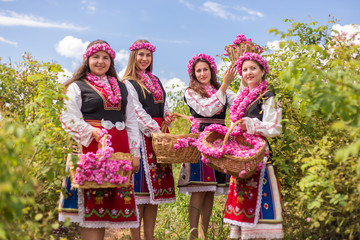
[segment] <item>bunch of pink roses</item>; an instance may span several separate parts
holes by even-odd
[[[126,172],[132,170],[132,166],[130,160],[111,160],[109,159],[114,152],[114,150],[111,146],[111,137],[109,134],[108,137],[105,141],[105,146],[97,150],[96,154],[92,152],[89,152],[80,156],[80,161],[78,161],[75,175],[74,180],[76,184],[82,185],[86,182],[95,182],[102,186],[103,182],[107,182],[118,185],[126,183],[129,179],[118,174],[119,170],[121,169]],[[100,133],[101,138],[99,142],[104,142],[104,135],[108,133],[106,129],[102,129]]]
[[[223,154],[234,155],[232,156],[244,158],[250,157],[257,153],[260,148],[264,146],[265,142],[261,137],[249,134],[246,132],[240,130],[240,128],[235,127],[234,130],[230,134],[231,138],[242,134],[246,140],[253,147],[251,148],[240,144],[235,140],[231,139],[223,146],[223,139],[218,139],[211,143],[212,147],[206,146],[203,142],[203,138],[210,132],[216,132],[222,135],[226,135],[228,128],[225,126],[217,124],[212,124],[204,129],[204,130],[200,135],[197,144],[199,151],[208,156],[215,158],[221,158]],[[208,162],[208,159],[202,159]]]
[[[174,148],[177,150],[181,148],[186,148],[190,146],[196,148],[197,146],[197,139],[195,139],[191,137],[186,137],[188,138],[181,138],[177,139],[177,144],[174,144],[173,148]],[[196,120],[193,116],[189,117],[189,118],[191,122],[191,133],[199,133],[199,129],[200,123],[198,120]]]

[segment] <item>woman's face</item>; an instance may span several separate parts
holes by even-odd
[[[150,65],[152,60],[152,56],[151,51],[143,48],[144,49],[139,49],[136,56],[136,64],[137,68],[141,70],[141,71],[145,71]]]
[[[249,61],[245,61],[242,66],[242,79],[248,84],[249,88],[254,88],[258,86],[262,80],[262,78],[265,72],[262,70],[256,61],[248,60]]]
[[[200,83],[204,85],[208,85],[210,84],[211,76],[211,68],[210,68],[208,63],[200,61],[201,62],[196,63],[195,67],[194,68],[196,78]]]
[[[89,63],[90,73],[91,73],[97,76],[101,77],[105,76],[110,67],[111,62],[111,58],[108,53],[107,53],[103,51],[100,51],[95,53],[89,57]]]

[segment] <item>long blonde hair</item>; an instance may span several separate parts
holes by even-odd
[[[145,95],[145,91],[150,92],[146,87],[140,77],[137,73],[139,70],[136,64],[136,58],[139,50],[135,50],[130,52],[128,64],[123,77],[122,76],[122,81],[127,80],[135,80],[141,87],[143,91],[144,97]],[[151,50],[151,62],[149,66],[147,67],[146,71],[152,72],[153,66],[153,53]],[[141,39],[137,40],[133,43],[149,43],[149,41]]]

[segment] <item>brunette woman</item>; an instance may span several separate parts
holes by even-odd
[[[206,126],[214,123],[225,124],[226,107],[230,106],[237,95],[230,90],[226,90],[236,75],[236,70],[233,65],[224,73],[223,82],[220,86],[217,80],[217,67],[212,57],[205,54],[197,54],[188,62],[188,71],[190,78],[189,87],[185,92],[185,100],[190,109],[192,115],[200,124],[199,131],[203,131]],[[212,211],[214,196],[226,193],[228,185],[228,176],[215,170],[204,163],[199,159],[198,163],[191,163],[182,164],[178,185],[180,193],[187,193],[191,194],[189,207],[190,239],[197,239],[198,237],[202,239],[207,231]]]
[[[61,115],[62,125],[65,131],[71,135],[80,146],[80,154],[95,153],[98,148],[98,142],[104,132],[111,136],[112,147],[115,152],[132,153],[135,157],[133,161],[133,171],[139,170],[140,140],[137,119],[133,111],[134,107],[133,99],[123,83],[119,82],[114,65],[115,52],[104,40],[96,40],[89,44],[83,56],[83,62],[70,80],[65,83],[67,99],[65,103],[65,109]],[[60,200],[60,207],[59,220],[64,221],[69,218],[71,222],[79,223],[81,230],[81,238],[85,240],[104,240],[105,228],[136,228],[139,224],[138,212],[136,207],[133,186],[117,188],[75,189],[71,188],[71,181],[68,177],[64,183],[65,191]]]

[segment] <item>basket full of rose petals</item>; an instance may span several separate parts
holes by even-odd
[[[191,133],[185,134],[177,134],[166,133],[167,126],[164,122],[161,127],[162,133],[153,133],[152,138],[152,144],[155,155],[158,163],[166,164],[179,163],[195,163],[199,161],[201,155],[197,147],[197,139],[199,135],[198,129],[200,124],[197,120],[192,117],[177,113],[172,114],[176,119],[181,118],[186,120],[191,123]]]
[[[213,124],[205,128],[203,132],[200,134],[198,142],[198,148],[202,155],[202,161],[218,171],[243,179],[251,177],[255,172],[261,170],[262,166],[262,162],[265,154],[266,141],[262,137],[249,134],[245,131],[241,130],[237,125],[240,121],[236,121],[230,128],[217,124]]]
[[[111,136],[107,134],[106,129],[102,129],[100,136],[102,136],[100,140],[99,149],[95,152],[97,153],[89,152],[85,154],[73,155],[70,156],[69,163],[71,182],[72,187],[77,188],[82,188],[86,189],[91,188],[111,188],[126,187],[130,185],[131,181],[133,155],[129,153],[115,152],[111,145]]]
[[[236,37],[236,38],[233,42],[233,44],[225,46],[225,51],[224,55],[228,56],[231,62],[234,63],[238,60],[238,58],[244,54],[244,52],[254,52],[259,54],[263,52],[262,48],[251,40],[250,38],[246,38],[245,35],[241,34]]]

